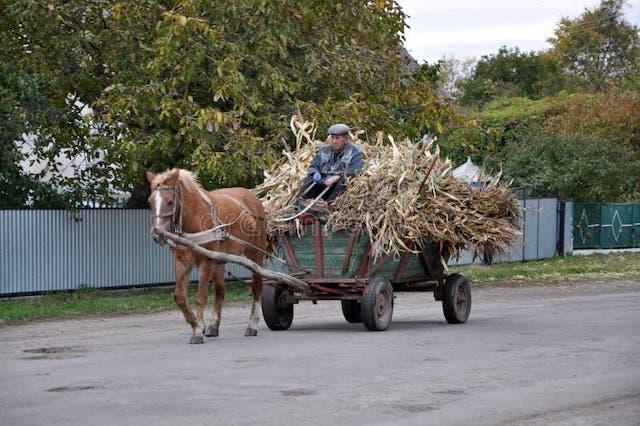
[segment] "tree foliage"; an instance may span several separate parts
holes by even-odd
[[[526,188],[530,195],[552,195],[584,202],[616,201],[622,199],[638,199],[640,195],[640,97],[637,92],[611,92],[606,94],[560,95],[539,100],[519,98],[505,98],[492,102],[484,111],[471,115],[465,125],[453,130],[444,137],[443,151],[459,163],[468,155],[494,173],[502,170],[508,179],[513,179],[516,187]]]
[[[25,0],[3,0],[6,12],[1,18],[1,46],[23,73],[50,83],[51,91],[47,96],[61,101],[71,95],[77,103],[90,105],[93,113],[75,128],[89,125],[92,132],[82,140],[90,142],[89,151],[104,153],[104,161],[93,161],[93,174],[100,177],[98,186],[129,189],[144,182],[143,172],[177,166],[196,170],[207,187],[242,185],[251,186],[261,180],[263,167],[280,155],[283,144],[288,144],[288,117],[298,110],[317,121],[321,133],[333,122],[343,121],[355,128],[386,131],[415,138],[426,132],[439,134],[454,113],[450,105],[437,98],[425,74],[409,75],[398,52],[406,19],[400,7],[393,1],[318,2],[309,0],[297,1],[235,0],[220,2],[211,0],[159,1],[145,0],[137,2],[119,1],[96,2],[54,0],[44,3]]]
[[[78,176],[72,177],[65,172],[69,165],[70,157],[86,158],[90,153],[85,144],[88,129],[80,115],[80,108],[69,99],[57,99],[51,92],[51,86],[44,80],[8,64],[0,64],[0,142],[0,204],[1,208],[29,205],[36,207],[66,207],[73,197],[87,199],[96,197],[96,190],[89,180],[90,170],[86,167],[79,168]],[[25,173],[22,164],[28,164],[32,169],[32,173]],[[68,188],[65,192],[58,191],[56,185]]]
[[[598,90],[602,90],[608,85],[624,83],[633,78],[637,79],[640,73],[640,28],[624,20],[623,10],[626,0],[602,0],[600,4],[592,9],[587,9],[576,19],[563,18],[558,24],[553,37],[549,39],[553,46],[553,51],[562,66],[577,79],[582,86]]]
[[[517,48],[509,48],[502,46],[497,53],[483,56],[478,62],[471,77],[461,83],[463,94],[460,101],[464,105],[477,105],[481,106],[493,99],[500,97],[524,97],[535,99],[557,92],[566,86],[566,80],[559,63],[553,55],[547,52],[523,52]]]
[[[522,52],[518,47],[510,48],[504,46],[494,54],[482,56],[470,77],[462,81],[460,103],[467,106],[482,107],[492,100],[502,97],[523,97],[537,99],[563,91],[603,91],[610,87],[640,89],[640,41],[639,28],[624,19],[625,0],[603,0],[598,6],[585,10],[577,19],[564,18],[558,23],[553,36],[549,40],[552,49],[538,51]]]

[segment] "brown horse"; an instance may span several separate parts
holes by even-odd
[[[205,249],[245,256],[260,266],[264,264],[267,239],[264,208],[256,196],[244,188],[229,188],[206,192],[201,187],[192,173],[182,169],[173,169],[157,175],[148,171],[146,176],[151,186],[149,202],[152,215],[152,233],[155,243],[164,244],[166,240],[153,231],[157,229],[181,233],[185,235],[202,233],[215,227],[228,236],[201,244]],[[190,343],[203,343],[203,336],[217,337],[221,316],[221,311],[226,289],[224,277],[224,263],[219,263],[197,254],[187,247],[171,244],[176,280],[174,299],[193,331]],[[262,288],[262,277],[253,272],[251,286],[253,301],[249,323],[244,336],[256,336],[260,313],[259,304]],[[196,315],[191,311],[186,298],[186,290],[193,265],[199,269],[199,279],[196,297]],[[215,292],[212,322],[205,328],[203,314],[207,301],[209,279],[213,280]]]

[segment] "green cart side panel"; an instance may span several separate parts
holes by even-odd
[[[631,247],[632,243],[631,238],[633,223],[632,219],[633,215],[633,205],[627,204],[607,204],[601,206],[601,225],[600,246],[603,248],[616,248]]]
[[[330,235],[323,235],[324,271],[324,277],[354,277],[367,245],[367,238],[360,234],[354,243],[352,248],[351,255],[347,272],[343,274],[342,270],[346,255],[346,249],[351,235],[346,232],[337,232]],[[310,271],[315,275],[316,265],[315,240],[313,226],[304,226],[299,236],[295,235],[289,236],[298,261],[302,269]]]
[[[352,278],[356,276],[358,268],[362,261],[369,239],[362,233],[357,236],[352,247],[349,263],[346,273],[342,272],[344,262],[347,255],[346,251],[351,234],[343,231],[339,231],[328,235],[323,233],[324,274],[324,278]],[[290,240],[298,262],[302,269],[309,271],[312,277],[316,275],[316,259],[314,229],[313,225],[308,225],[303,227],[299,235],[290,235]],[[401,278],[415,278],[425,276],[425,272],[418,255],[410,255]],[[399,262],[399,258],[391,258],[373,275],[393,278]],[[373,259],[370,259],[370,265],[373,265]]]
[[[600,214],[601,210],[599,204],[590,204],[574,203],[573,226],[573,231],[574,249],[598,248],[600,245]]]
[[[423,277],[427,274],[424,269],[423,264],[420,259],[419,254],[410,254],[404,267],[401,276],[402,279],[406,279]],[[375,272],[372,276],[379,276],[391,279],[393,278],[400,260],[397,256],[396,258],[391,258]]]

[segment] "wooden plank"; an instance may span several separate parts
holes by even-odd
[[[369,272],[369,276],[373,276],[376,272],[384,266],[393,255],[392,253],[386,255],[382,258],[376,263],[374,265]]]
[[[404,252],[399,262],[396,270],[394,274],[393,281],[399,281],[402,276],[403,272],[408,260],[409,256],[412,253],[408,252]]]
[[[349,239],[347,244],[344,262],[343,261],[342,272],[343,274],[347,273],[349,268],[349,264],[351,259],[353,247],[354,243],[358,236],[358,234],[352,234]]]
[[[292,266],[298,270],[302,270],[299,263],[294,249],[289,238],[289,232],[285,232],[282,237],[283,244],[288,257],[292,264]]]
[[[371,251],[371,244],[372,243],[368,242],[365,250],[362,257],[361,262],[356,273],[356,277],[368,277],[367,271],[369,266],[369,259]]]

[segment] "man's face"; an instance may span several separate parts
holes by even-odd
[[[348,141],[348,135],[331,135],[331,144],[333,151],[339,152],[343,150],[345,147]]]

